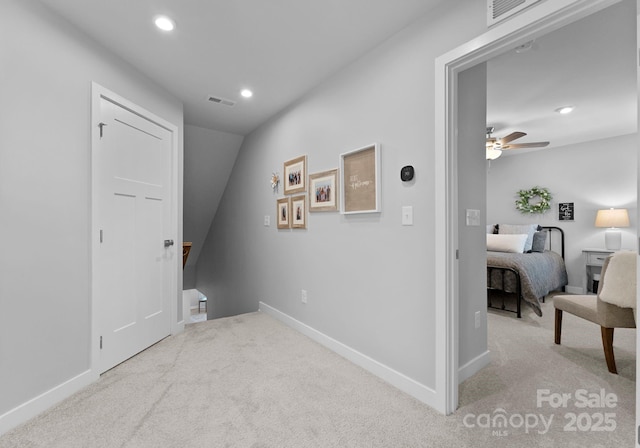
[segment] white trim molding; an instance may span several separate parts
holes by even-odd
[[[9,411],[0,416],[0,436],[17,426],[31,419],[75,393],[98,379],[98,375],[93,373],[90,369],[66,381],[39,395]]]
[[[276,319],[324,346],[355,364],[359,366],[397,388],[431,407],[435,407],[435,401],[436,395],[434,390],[348,346],[272,307],[263,302],[259,302],[259,311],[264,313]]]
[[[458,369],[458,378],[459,384],[470,378],[482,369],[490,364],[491,361],[490,352],[487,350]]]

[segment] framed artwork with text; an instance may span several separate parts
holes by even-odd
[[[375,143],[340,155],[340,171],[342,175],[341,201],[343,214],[372,213],[381,212],[380,189],[380,146]]]

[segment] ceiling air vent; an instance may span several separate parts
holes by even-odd
[[[220,97],[219,97],[211,95],[208,98],[208,100],[214,103],[215,103],[227,106],[234,106],[236,103],[234,101]]]
[[[494,25],[503,20],[527,8],[540,1],[541,0],[487,0],[487,25],[490,26]]]

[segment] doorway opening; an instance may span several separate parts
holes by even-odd
[[[445,262],[436,265],[436,310],[437,314],[436,341],[437,352],[436,357],[438,372],[436,386],[442,400],[443,411],[448,414],[454,412],[458,406],[459,328],[458,266],[456,258],[458,241],[458,174],[456,170],[458,154],[458,101],[457,78],[459,73],[519,45],[523,44],[616,3],[618,1],[595,0],[578,3],[569,1],[545,2],[491,30],[473,41],[442,56],[436,60],[436,118],[435,122],[436,206],[440,211],[436,216],[435,229],[438,234],[446,237],[436,241],[435,256]]]

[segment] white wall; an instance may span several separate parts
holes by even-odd
[[[66,22],[58,19],[37,2],[3,0],[0,7],[3,24],[0,28],[0,199],[0,232],[3,248],[0,254],[0,433],[16,407],[86,372],[90,368],[91,216],[91,81],[96,82],[178,126],[181,143],[183,130],[182,104],[121,60],[112,56]],[[179,238],[182,237],[182,189],[179,193]],[[182,172],[182,147],[180,142],[180,174]]]
[[[485,155],[482,146],[477,144],[485,139],[486,131],[486,105],[487,65],[483,63],[462,72],[458,77],[458,197],[458,238],[459,256],[458,260],[459,334],[460,344],[458,354],[460,373],[459,381],[466,379],[488,363],[486,314],[487,313],[486,278],[486,188]],[[466,210],[477,210],[479,214],[478,225],[467,225]],[[478,328],[476,328],[476,313],[479,314]]]
[[[198,308],[200,299],[204,297],[202,293],[196,289],[184,289],[182,294],[184,303],[187,304],[190,309]],[[204,308],[203,304],[200,308]]]
[[[197,286],[209,299],[209,318],[257,310],[259,300],[426,386],[435,388],[434,305],[434,258],[434,163],[433,147],[434,125],[434,58],[486,31],[484,3],[472,0],[447,3],[350,66],[266,125],[246,137],[198,263]],[[272,171],[282,172],[283,161],[306,153],[311,173],[338,167],[340,153],[374,142],[380,143],[382,154],[382,214],[343,216],[336,213],[311,213],[307,230],[277,231],[275,223],[276,196],[267,182]],[[417,171],[414,182],[400,182],[400,167],[411,163]],[[414,206],[414,226],[401,226],[401,206]],[[308,304],[300,303],[301,288],[308,290]],[[264,215],[271,215],[272,227],[263,226]]]
[[[243,140],[243,136],[194,126],[186,125],[184,133],[184,240],[193,243],[185,268],[184,277],[184,289],[195,287],[195,267],[203,244],[232,170],[241,144]]]
[[[583,271],[582,248],[604,248],[604,229],[594,227],[595,216],[598,209],[612,207],[629,209],[631,227],[622,230],[624,248],[636,250],[637,170],[637,135],[634,134],[557,148],[502,157],[491,162],[487,185],[487,219],[489,223],[535,223],[560,227],[565,231],[566,261],[570,286],[581,288]],[[527,216],[521,214],[514,208],[518,189],[529,189],[534,186],[548,187],[553,196],[552,209],[543,215]],[[575,206],[575,221],[558,221],[558,203],[573,202]]]

